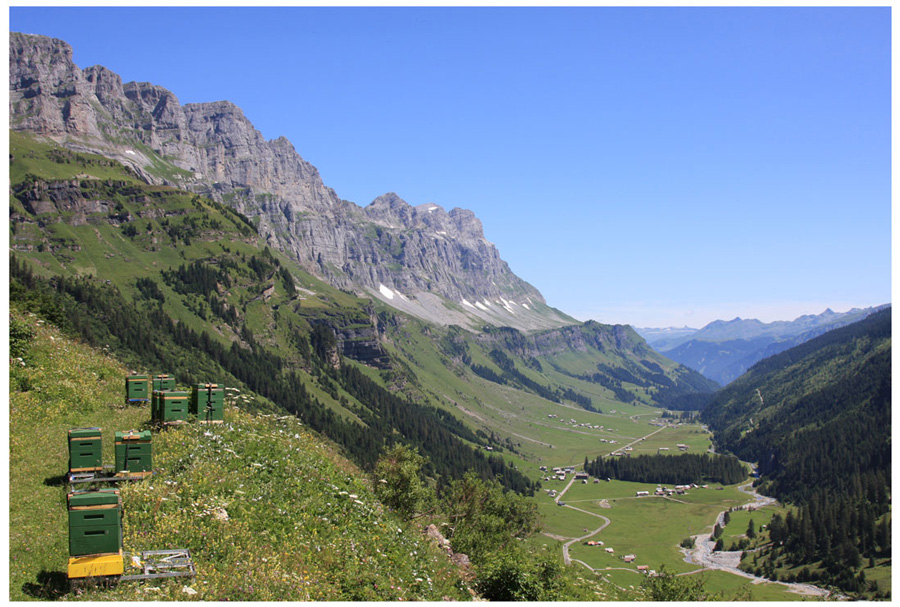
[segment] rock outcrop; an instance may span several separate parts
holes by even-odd
[[[305,268],[341,288],[366,293],[413,314],[436,322],[474,327],[483,324],[506,324],[528,330],[553,327],[577,322],[546,305],[539,291],[511,272],[494,245],[484,238],[481,223],[471,211],[458,208],[447,211],[434,203],[413,207],[393,193],[385,194],[364,208],[343,200],[323,182],[316,168],[304,160],[285,137],[266,141],[235,104],[225,101],[181,105],[174,93],[154,84],[122,81],[118,75],[99,65],[82,70],[72,62],[72,47],[60,40],[39,36],[10,33],[10,128],[40,134],[74,150],[97,152],[129,166],[149,182],[185,188],[230,205],[255,222],[268,245],[289,253]]]

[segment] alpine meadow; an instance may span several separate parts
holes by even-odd
[[[472,210],[409,203],[390,191],[363,207],[340,197],[285,136],[268,141],[232,101],[180,103],[177,92],[149,82],[130,82],[103,65],[78,67],[68,42],[47,35],[9,32],[9,600],[197,601],[658,601],[890,600],[891,592],[891,304],[770,324],[738,320],[676,331],[579,320],[549,303],[538,289],[512,271]]]

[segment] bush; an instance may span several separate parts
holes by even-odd
[[[421,470],[426,460],[414,449],[402,444],[398,444],[385,452],[376,463],[375,472],[375,493],[379,500],[405,520],[409,520],[422,511],[434,498],[433,493],[423,480]]]
[[[538,526],[537,507],[535,503],[520,495],[510,491],[504,491],[498,480],[484,481],[470,470],[463,478],[452,482],[442,497],[442,510],[449,519],[452,531],[449,537],[453,550],[467,554],[472,562],[477,566],[496,553],[501,553],[519,538],[524,538],[535,532]]]
[[[10,315],[9,320],[9,336],[10,358],[25,358],[29,347],[34,338],[34,333],[29,326]]]
[[[646,578],[641,586],[644,590],[649,600],[656,601],[696,601],[705,600],[709,597],[704,591],[705,579],[695,576],[679,576],[668,572],[664,566],[660,566],[658,575]]]
[[[520,549],[497,555],[480,568],[476,587],[483,598],[492,601],[545,601],[558,600],[563,583],[562,579],[563,567],[550,555],[544,556],[524,555]]]

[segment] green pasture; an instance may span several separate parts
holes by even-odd
[[[786,585],[775,583],[755,583],[750,579],[720,571],[707,570],[693,575],[701,576],[704,582],[704,590],[715,599],[725,601],[798,601],[811,599],[795,592],[791,592]]]
[[[742,510],[733,511],[729,513],[730,521],[724,528],[722,536],[726,549],[730,546],[732,542],[737,542],[744,538],[750,521],[753,520],[757,533],[760,533],[760,527],[764,525],[768,525],[775,513],[780,513],[782,517],[786,516],[789,509],[781,506],[771,505],[762,508],[758,508],[752,511]]]
[[[571,558],[581,560],[596,569],[615,567],[636,570],[637,565],[646,565],[657,571],[663,564],[672,571],[681,573],[695,570],[696,566],[684,562],[679,547],[681,540],[692,535],[711,533],[718,514],[734,506],[746,503],[748,498],[733,485],[717,491],[714,487],[690,490],[686,494],[666,498],[654,496],[635,497],[636,491],[655,491],[656,484],[615,481],[582,484],[576,481],[561,499],[567,504],[610,519],[611,523],[600,533],[590,539],[604,541],[605,545],[601,548],[586,546],[582,543],[570,547]],[[537,498],[541,512],[545,515],[544,531],[571,538],[584,536],[583,528],[596,529],[603,521],[565,507],[556,506],[545,493]],[[620,558],[626,554],[636,554],[634,563],[626,564]],[[614,555],[609,555],[604,549],[613,547]],[[621,575],[611,572],[612,578],[619,579]],[[560,483],[560,490],[566,486]]]
[[[586,485],[577,480],[566,493],[562,500],[568,503],[577,504],[617,499],[634,498],[637,491],[655,491],[657,483],[639,483],[613,480],[609,481],[601,480],[597,484],[590,479]]]
[[[680,453],[676,445],[683,444],[688,446],[687,453],[698,454],[706,453],[711,445],[711,435],[696,424],[684,424],[679,427],[666,427],[660,432],[649,437],[637,444],[633,445],[632,455],[646,454],[655,456],[660,448],[667,448],[667,451],[658,452],[661,454],[676,455]],[[651,431],[657,427],[648,425]]]
[[[604,524],[603,520],[591,515],[547,501],[543,501],[538,504],[538,511],[541,516],[543,532],[571,539],[586,535],[585,529],[592,531]],[[553,541],[552,539],[544,536],[545,541]]]

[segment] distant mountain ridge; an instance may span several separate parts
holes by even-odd
[[[229,205],[251,219],[271,246],[289,254],[305,268],[340,288],[364,293],[432,322],[477,328],[485,323],[534,330],[577,324],[576,320],[548,306],[538,290],[511,272],[494,245],[485,239],[480,221],[468,210],[457,208],[448,211],[433,203],[413,207],[391,192],[363,208],[344,200],[324,184],[317,169],[302,158],[284,136],[267,142],[235,104],[225,101],[181,105],[173,92],[149,83],[123,82],[119,76],[101,65],[81,69],[72,62],[72,48],[62,40],[10,32],[10,125],[13,130],[36,133],[74,150],[101,154],[129,166],[148,183],[170,185],[206,196]]]
[[[827,309],[819,315],[803,315],[792,321],[778,321],[764,323],[756,319],[746,319],[736,318],[730,321],[716,320],[698,330],[688,329],[635,329],[656,351],[699,372],[722,385],[732,382],[758,361],[803,343],[830,330],[856,322],[888,306],[884,305],[865,309],[854,308],[842,313]]]

